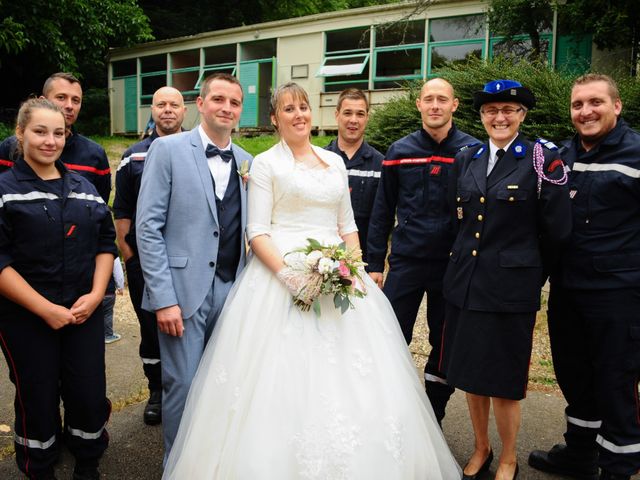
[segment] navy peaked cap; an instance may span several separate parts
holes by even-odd
[[[536,103],[535,95],[527,88],[518,82],[513,80],[494,80],[484,85],[484,90],[475,92],[473,96],[473,106],[478,111],[483,104],[491,102],[510,102],[521,103],[528,109],[534,108]]]

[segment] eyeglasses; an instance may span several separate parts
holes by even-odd
[[[491,108],[482,109],[481,112],[484,115],[488,117],[497,117],[498,113],[502,113],[504,117],[510,117],[514,115],[519,112],[523,111],[525,109],[522,107],[518,108],[508,107],[499,108],[489,107]]]

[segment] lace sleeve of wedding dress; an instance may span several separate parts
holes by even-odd
[[[338,228],[340,236],[359,231],[358,230],[355,221],[352,207],[348,183],[347,171],[342,161],[337,164],[343,177],[344,185],[344,190],[338,209]]]
[[[271,229],[271,218],[273,203],[273,190],[272,175],[267,155],[258,155],[254,160],[250,173],[248,185],[248,207],[247,236],[249,241],[260,235],[270,235]]]

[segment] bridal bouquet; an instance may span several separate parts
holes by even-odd
[[[306,246],[285,255],[284,260],[287,267],[281,276],[283,280],[293,293],[294,304],[302,310],[307,312],[311,307],[316,314],[320,316],[320,303],[319,299],[321,295],[333,295],[334,306],[344,313],[349,308],[354,308],[351,299],[355,297],[362,298],[367,294],[361,275],[366,264],[362,262],[360,252],[346,249],[345,244],[333,245],[326,246],[314,239],[308,237]],[[290,288],[293,282],[295,288]]]

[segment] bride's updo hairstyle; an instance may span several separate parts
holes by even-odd
[[[308,94],[301,86],[294,82],[288,82],[277,87],[272,93],[270,105],[270,115],[272,123],[278,131],[278,126],[276,120],[277,114],[281,109],[283,105],[283,100],[286,94],[290,94],[294,101],[303,102],[310,106]]]

